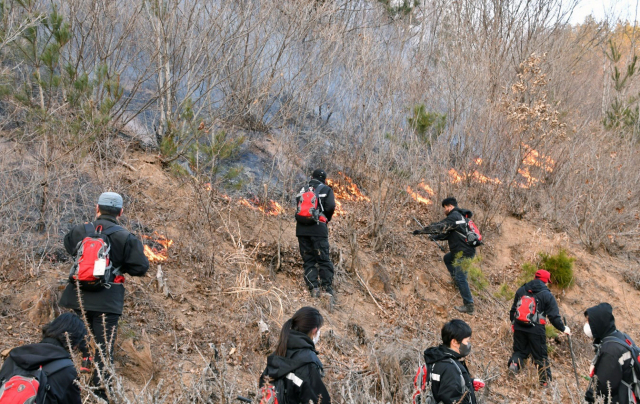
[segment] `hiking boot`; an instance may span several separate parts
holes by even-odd
[[[474,308],[474,304],[472,303],[468,303],[461,306],[455,306],[454,308],[462,313],[473,314],[475,309]]]
[[[319,288],[315,287],[316,288],[310,289],[310,293],[312,298],[318,298],[320,296],[320,292]]]
[[[331,296],[335,296],[335,293],[331,286],[330,286],[323,288],[325,293],[331,295]]]
[[[515,363],[511,363],[509,366],[508,371],[510,376],[516,376],[519,372],[519,368],[517,364]]]

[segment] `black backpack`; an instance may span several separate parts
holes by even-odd
[[[612,342],[624,347],[628,350],[628,358],[626,353],[620,358],[623,362],[630,358],[632,369],[633,380],[631,383],[627,383],[623,380],[620,382],[627,387],[629,391],[630,403],[635,402],[632,398],[634,396],[640,398],[640,349],[628,335],[620,332],[624,339],[617,337],[619,336],[611,335],[602,339],[600,346],[607,342]],[[600,356],[601,352],[600,347],[592,363],[595,366]]]

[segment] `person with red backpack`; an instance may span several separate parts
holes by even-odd
[[[334,273],[334,268],[331,260],[327,225],[331,220],[336,207],[334,193],[331,187],[325,184],[327,173],[321,169],[317,169],[312,173],[312,178],[307,185],[302,188],[296,197],[297,208],[296,213],[296,233],[299,243],[300,252],[303,260],[304,280],[312,296],[318,298],[321,287],[325,293],[335,297],[335,293],[332,286]]]
[[[455,310],[472,315],[475,309],[473,297],[470,290],[466,274],[459,265],[455,265],[456,259],[470,259],[475,257],[475,248],[481,244],[481,236],[477,233],[480,238],[479,242],[471,243],[467,235],[469,226],[469,220],[474,214],[469,210],[458,208],[458,204],[456,199],[452,197],[448,197],[442,201],[442,205],[446,218],[441,221],[433,223],[421,229],[413,231],[413,235],[424,234],[432,234],[433,240],[447,240],[450,252],[446,253],[443,258],[445,264],[461,295],[463,302],[463,306],[455,306]],[[473,228],[477,229],[474,223]]]
[[[587,321],[584,326],[584,331],[587,336],[592,339],[596,354],[590,369],[591,382],[585,396],[586,401],[592,403],[602,399],[605,404],[628,404],[637,403],[640,398],[640,388],[638,380],[640,376],[640,350],[629,336],[616,329],[612,306],[608,303],[601,303],[586,310],[584,314]]]
[[[541,385],[546,387],[552,377],[548,359],[546,335],[545,327],[548,321],[557,329],[567,335],[571,335],[569,327],[563,323],[555,297],[551,293],[547,286],[550,281],[551,276],[548,271],[541,269],[536,272],[534,279],[520,287],[516,292],[510,314],[514,341],[513,346],[513,354],[508,362],[509,372],[514,375],[518,373],[524,365],[524,361],[531,355],[538,369],[539,381]]]
[[[74,382],[78,377],[77,372],[70,355],[69,348],[81,350],[86,344],[85,338],[87,333],[84,323],[79,317],[72,313],[64,313],[42,328],[42,339],[40,343],[22,345],[11,350],[0,371],[0,404],[44,403],[51,404],[57,403],[74,404],[81,404],[80,387]]]
[[[80,296],[90,329],[97,343],[104,349],[111,347],[110,352],[104,352],[108,357],[112,357],[118,322],[123,310],[124,302],[124,274],[135,276],[144,276],[149,268],[149,262],[144,253],[142,242],[129,231],[118,225],[118,219],[123,214],[123,199],[118,193],[106,192],[100,195],[96,208],[96,218],[93,223],[80,224],[72,228],[64,237],[65,250],[75,258],[69,277],[69,282],[60,298],[60,305],[74,310],[80,316],[81,312],[76,284],[80,286]],[[98,373],[94,370],[93,383],[96,387],[101,385]],[[98,389],[95,394],[107,401],[107,397],[104,389]],[[100,355],[95,355],[95,365],[102,369]],[[86,358],[92,357],[90,353],[86,352]]]
[[[261,376],[259,381],[261,404],[331,404],[331,398],[322,380],[324,376],[323,366],[317,355],[316,346],[319,342],[321,329],[324,322],[323,317],[317,309],[312,307],[302,307],[292,317],[283,324],[275,352],[267,358],[267,365]]]

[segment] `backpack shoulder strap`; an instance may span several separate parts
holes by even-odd
[[[465,380],[459,365],[452,358],[448,358],[443,361],[445,361],[450,362],[456,369],[460,378],[460,380],[462,387],[463,392],[467,391],[468,390],[466,385]]]
[[[95,233],[95,227],[93,223],[86,223],[82,226],[84,226],[84,229],[87,236],[93,233]]]
[[[65,368],[75,366],[72,360],[68,358],[63,358],[52,361],[48,363],[42,367],[43,371],[49,376],[50,376]]]
[[[118,225],[113,225],[108,228],[104,230],[103,230],[102,234],[109,236],[117,232],[123,231],[127,231],[124,228]]]

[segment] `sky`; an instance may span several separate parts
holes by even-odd
[[[619,19],[632,21],[637,19],[635,16],[636,10],[636,6],[640,0],[580,0],[578,5],[575,10],[570,21],[573,24],[583,22],[586,16],[590,15],[591,13],[596,20],[601,21],[606,18],[613,16],[613,20]],[[640,5],[639,3],[638,12],[640,15]],[[565,0],[565,2],[569,2],[569,0]]]

